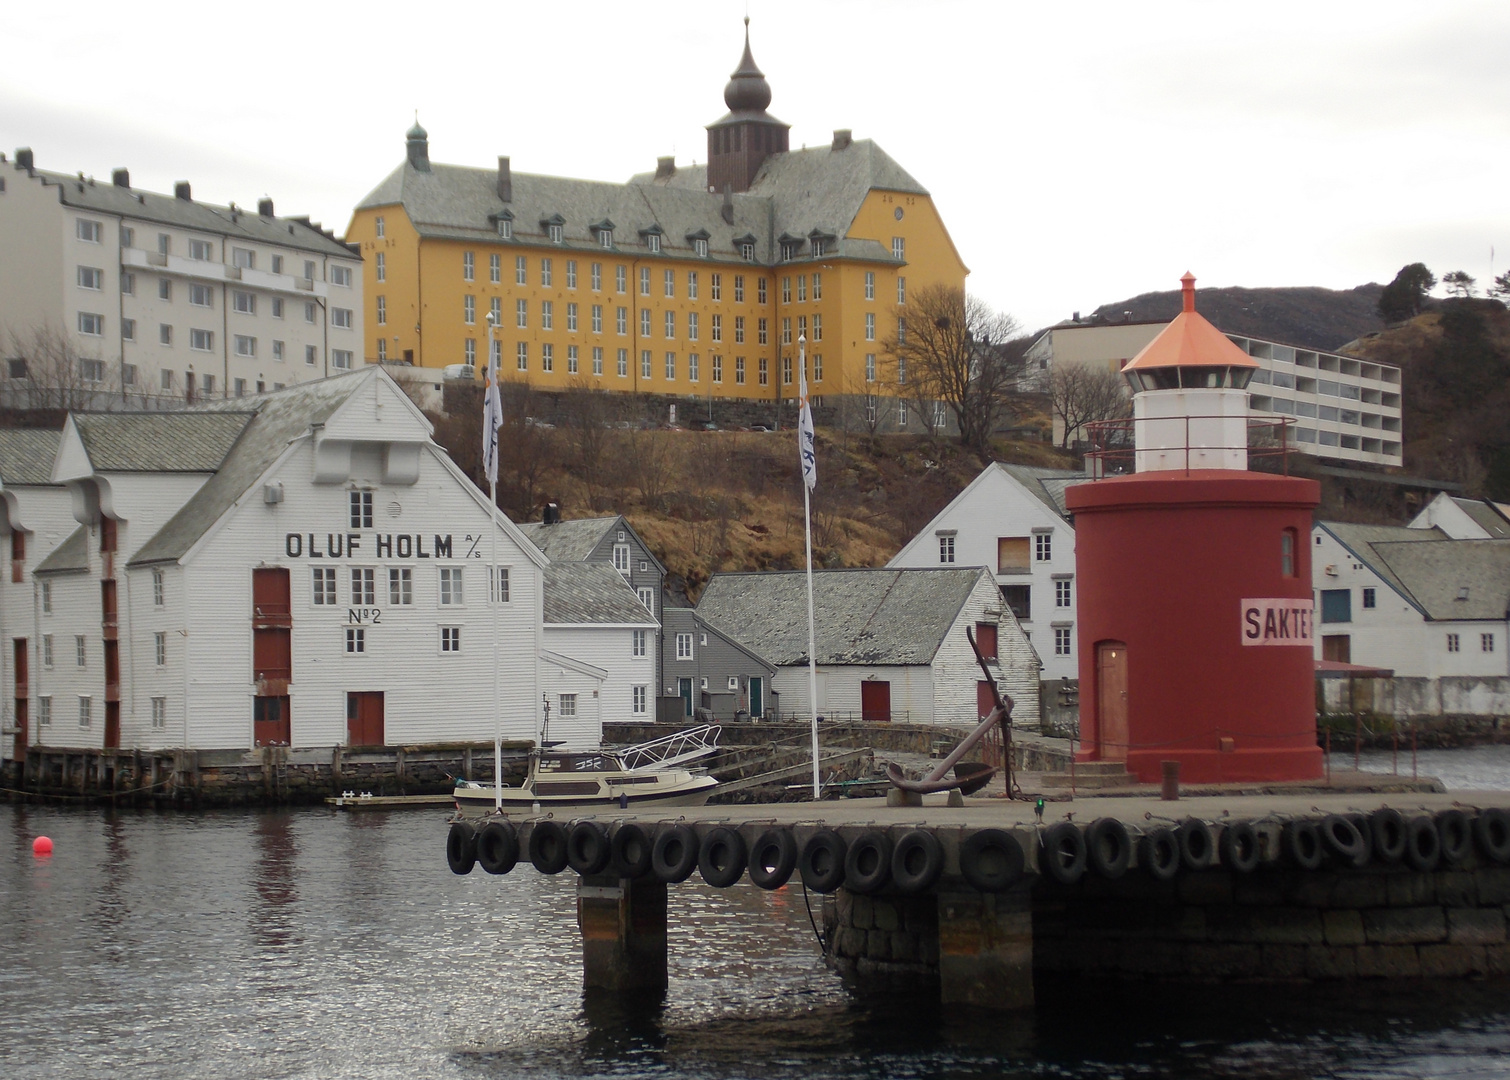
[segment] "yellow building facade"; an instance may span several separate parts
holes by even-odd
[[[831,146],[793,151],[787,148],[787,126],[767,113],[771,90],[751,57],[747,34],[743,58],[724,93],[729,113],[708,127],[708,163],[688,168],[662,157],[656,170],[617,184],[515,172],[506,156],[492,169],[430,163],[427,132],[417,124],[408,132],[405,160],[358,205],[345,237],[364,255],[366,359],[435,368],[469,364],[480,378],[488,360],[489,329],[503,375],[545,389],[590,388],[644,394],[779,401],[796,395],[799,336],[805,335],[812,395],[890,395],[884,346],[906,314],[908,292],[937,283],[963,288],[966,269],[927,191],[874,143],[837,130]]]

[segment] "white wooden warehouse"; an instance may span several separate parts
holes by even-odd
[[[970,726],[987,711],[989,698],[964,630],[972,627],[995,658],[994,673],[1001,690],[1015,698],[1014,723],[1035,726],[1039,720],[1039,660],[987,569],[978,567],[937,569],[890,568],[823,570],[814,572],[818,711],[826,717]],[[772,683],[784,713],[809,716],[808,637],[806,583],[803,571],[714,574],[696,610],[778,668]]]
[[[24,532],[25,561],[12,560],[27,584],[6,586],[0,620],[27,660],[27,680],[17,688],[14,662],[6,665],[11,728],[19,695],[30,711],[29,742],[51,746],[230,749],[282,743],[302,747],[491,739],[495,620],[505,738],[537,739],[548,692],[558,713],[567,671],[624,697],[610,714],[632,711],[633,627],[547,643],[544,622],[545,556],[488,501],[431,438],[431,426],[384,371],[370,367],[320,382],[178,413],[151,415],[72,415],[66,421],[46,485],[32,475],[33,494],[4,499],[8,529]],[[600,741],[600,713],[589,723],[553,727],[552,736],[586,748]],[[44,507],[66,489],[69,521],[49,524]],[[490,598],[488,566],[496,537],[501,592]],[[62,537],[44,554],[35,547],[48,532]],[[597,650],[590,657],[567,653],[578,644]]]

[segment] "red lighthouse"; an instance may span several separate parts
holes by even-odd
[[[1163,761],[1178,760],[1185,781],[1277,781],[1320,777],[1323,763],[1316,741],[1309,534],[1320,486],[1313,481],[1248,470],[1249,426],[1246,387],[1257,364],[1195,310],[1194,277],[1185,274],[1183,312],[1122,370],[1134,392],[1134,472],[1069,488],[1066,503],[1075,516],[1079,617],[1082,760],[1120,760],[1144,782],[1156,782]]]

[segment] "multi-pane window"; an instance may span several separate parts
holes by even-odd
[[[468,251],[463,253],[463,275],[464,281],[470,282],[475,279],[475,256],[473,252]]]
[[[516,256],[515,281],[517,285],[527,285],[527,259],[524,255]]]
[[[676,378],[676,367],[677,353],[669,351],[665,353],[665,376],[668,381],[674,381]]]
[[[812,297],[815,302],[822,299],[822,279],[820,273],[814,273],[812,277]]]
[[[619,377],[627,378],[627,366],[628,350],[624,348],[618,348],[616,355],[616,370]]]
[[[955,543],[956,537],[952,535],[939,536],[939,560],[941,564],[951,564],[955,562]]]
[[[1054,627],[1054,655],[1059,656],[1071,656],[1072,627]]]
[[[876,354],[872,353],[865,354],[865,377],[867,382],[872,382],[876,381],[877,370],[876,363]]]
[[[647,631],[643,630],[634,630],[632,633],[632,656],[637,657],[642,657],[646,656],[646,647]]]
[[[736,316],[734,322],[734,342],[741,344],[745,342],[745,316]]]
[[[443,606],[454,606],[463,604],[463,587],[462,568],[450,568],[442,567],[440,571],[440,598],[439,603]]]
[[[1371,587],[1362,588],[1362,607],[1365,609],[1374,609],[1376,606],[1376,589]]]
[[[541,364],[543,372],[553,372],[554,368],[554,348],[553,343],[542,343],[541,350]]]
[[[561,693],[559,699],[558,717],[564,718],[577,716],[577,695],[573,693]]]
[[[389,586],[389,606],[400,606],[411,605],[413,601],[412,582],[412,570],[408,568],[390,568],[388,572]]]
[[[601,291],[602,281],[602,268],[601,263],[593,262],[590,269],[591,285],[592,290],[597,291]]]
[[[866,300],[874,300],[875,296],[875,276],[874,272],[866,272],[864,276],[864,294]]]
[[[87,661],[86,639],[84,635],[75,635],[76,653],[76,666],[80,668],[86,667]]]
[[[641,267],[639,275],[639,291],[641,296],[648,296],[651,294],[650,289],[651,273],[649,267]]]
[[[767,278],[762,276],[757,279],[757,302],[763,305],[767,303],[767,298],[768,294],[767,287]]]
[[[602,346],[594,346],[592,349],[592,367],[594,376],[603,376],[603,356],[604,354]]]
[[[722,330],[722,316],[718,314],[711,315],[711,329],[710,333],[711,339],[714,343],[719,343],[723,341]]]
[[[622,294],[627,293],[627,266],[620,264],[615,267],[615,284],[617,293]]]
[[[45,634],[42,638],[42,663],[45,669],[50,669],[54,666],[53,635],[49,634]]]
[[[1446,651],[1450,653],[1455,653],[1459,652],[1460,646],[1460,638],[1458,633],[1448,633],[1446,636]]]
[[[553,302],[549,300],[545,300],[541,302],[542,328],[546,330],[553,330]]]
[[[614,547],[612,551],[612,558],[614,569],[625,575],[629,575],[631,567],[631,549],[626,543]]]
[[[674,339],[676,335],[676,312],[667,310],[664,314],[664,337],[667,339]]]
[[[351,654],[365,654],[365,627],[345,627],[346,653]]]
[[[352,529],[373,528],[373,492],[369,490],[354,490],[349,492],[349,524]]]
[[[528,322],[528,300],[520,298],[516,300],[516,328],[527,328]]]
[[[687,271],[687,295],[689,299],[698,299],[698,271]]]
[[[568,289],[573,289],[577,288],[578,282],[578,269],[576,260],[568,260],[566,263],[566,285]]]
[[[165,605],[165,580],[164,573],[160,570],[153,570],[152,575],[152,593],[154,606],[161,607]]]
[[[78,331],[81,335],[90,336],[104,336],[104,318],[102,314],[81,312],[78,315]]]
[[[236,355],[242,357],[256,357],[256,338],[248,335],[234,335],[234,350]]]
[[[665,297],[670,298],[674,298],[675,294],[675,271],[668,269],[663,272],[663,292]]]
[[[905,277],[899,276],[896,281],[896,293],[897,297],[896,301],[899,306],[906,303],[906,281]]]
[[[76,220],[76,238],[81,241],[89,243],[100,243],[102,232],[101,222],[81,218]]]
[[[693,633],[677,633],[675,638],[676,660],[694,660]]]
[[[649,337],[651,333],[651,311],[647,308],[640,309],[640,329],[642,337]]]
[[[1055,589],[1055,606],[1059,608],[1067,608],[1071,606],[1071,587],[1072,583],[1070,579],[1058,579],[1054,581]]]
[[[815,313],[812,317],[812,327],[813,333],[812,340],[816,342],[822,341],[823,337],[822,324],[822,315]]]
[[[356,606],[372,606],[376,605],[375,580],[375,571],[370,568],[354,568],[350,570],[351,578],[351,605]]]
[[[323,568],[317,567],[312,569],[312,604],[320,606],[332,606],[336,604],[336,568]]]
[[[78,698],[79,712],[78,710],[79,726],[82,730],[90,727],[92,722],[92,697],[85,695],[80,695]]]
[[[700,327],[699,313],[694,311],[688,313],[687,320],[687,335],[689,340],[695,341],[699,339]]]
[[[152,697],[151,702],[151,724],[154,729],[163,729],[166,725],[166,711],[167,701],[166,697]]]
[[[1485,653],[1494,653],[1494,641],[1495,635],[1492,633],[1483,633],[1481,636],[1481,651]]]
[[[490,283],[495,284],[501,283],[501,256],[495,253],[489,255],[489,275]]]
[[[552,285],[553,273],[553,260],[549,258],[542,258],[540,261],[540,284],[544,287],[549,287]]]
[[[167,659],[167,637],[166,632],[155,632],[154,637],[155,665],[159,667],[165,666]]]
[[[789,355],[782,358],[782,381],[784,385],[790,385],[793,380],[793,368],[792,359]]]
[[[797,302],[806,302],[807,296],[807,279],[806,275],[797,275]]]
[[[751,242],[745,241],[740,244],[740,254],[742,259],[753,262],[755,259],[755,244]]]
[[[746,365],[744,356],[737,356],[735,359],[735,383],[741,385],[746,382]]]
[[[39,725],[45,727],[51,726],[52,722],[52,695],[43,695],[38,697],[38,717]]]
[[[468,294],[463,297],[464,315],[464,322],[469,325],[475,324],[475,296]]]
[[[510,567],[498,567],[497,570],[494,591],[494,601],[498,603],[510,603]]]
[[[648,380],[652,377],[652,351],[647,349],[641,351],[640,361],[641,373],[641,378]]]
[[[616,323],[616,333],[621,336],[627,335],[627,307],[619,306],[616,310],[615,325]]]
[[[495,296],[490,298],[490,311],[492,318],[492,322],[495,327],[501,328],[502,324],[502,297]]]
[[[632,687],[632,714],[637,715],[643,715],[646,713],[647,689],[646,685],[637,685]]]
[[[375,273],[376,281],[381,282],[386,281],[386,257],[385,253],[379,252],[375,256]]]
[[[758,344],[763,345],[768,344],[768,322],[766,318],[760,317],[757,323],[757,338]]]
[[[559,244],[564,242],[564,226],[560,224],[550,224],[548,227],[548,235],[550,242]]]
[[[590,318],[591,331],[594,333],[602,333],[602,305],[595,304],[591,305]]]
[[[745,280],[744,275],[734,275],[734,300],[737,302],[744,302],[745,298]]]
[[[790,317],[783,317],[782,322],[782,345],[788,345],[792,344],[792,326]]]
[[[573,375],[579,373],[579,347],[573,343],[567,346],[567,373]]]
[[[700,373],[699,362],[700,358],[699,354],[694,352],[689,354],[688,363],[688,376],[690,381],[695,382],[699,381]],[[720,361],[715,358],[715,368],[719,365]]]
[[[440,627],[440,652],[445,653],[460,653],[460,627]]]
[[[876,327],[875,313],[868,311],[865,315],[865,340],[871,342],[875,341]]]
[[[80,266],[77,269],[77,283],[80,288],[93,291],[100,291],[103,287],[103,279],[104,275],[102,269]]]
[[[713,301],[721,301],[722,287],[722,278],[721,273],[712,273],[710,276],[710,296]]]
[[[1034,541],[1035,561],[1049,561],[1052,556],[1052,534],[1043,532],[1034,534]]]
[[[516,366],[519,371],[528,371],[528,343],[522,341],[517,343],[516,348]]]
[[[375,232],[375,236],[382,239],[385,235],[385,219],[381,215],[374,218]]]
[[[892,237],[892,257],[900,262],[905,260],[905,239],[901,237]]]
[[[386,297],[381,295],[376,298],[376,321],[378,325],[386,325],[387,321],[386,302]]]
[[[209,241],[190,239],[189,244],[189,258],[198,261],[213,261],[213,246]],[[306,277],[311,277],[307,272]]]

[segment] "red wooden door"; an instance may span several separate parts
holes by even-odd
[[[987,715],[995,708],[995,697],[993,696],[991,684],[984,680],[978,680],[977,685],[977,707],[978,717],[983,719]]]
[[[384,729],[384,692],[349,692],[348,697],[348,746],[380,746],[385,744]]]
[[[862,718],[863,722],[887,722],[891,721],[890,698],[890,684],[886,681],[867,680],[861,683],[861,696]]]
[[[120,733],[120,702],[116,700],[107,700],[105,704],[105,717],[104,740],[103,745],[105,749],[119,748],[121,740]]]
[[[1121,642],[1102,642],[1097,645],[1096,662],[1097,684],[1097,739],[1099,756],[1103,760],[1126,760],[1129,740],[1128,709],[1127,646]]]
[[[29,743],[29,688],[28,643],[26,638],[15,638],[13,642],[13,670],[15,674],[15,712],[16,722],[14,759],[19,762],[24,762],[26,748]]]
[[[277,745],[291,745],[290,697],[270,694],[254,697],[254,740],[256,746]]]

